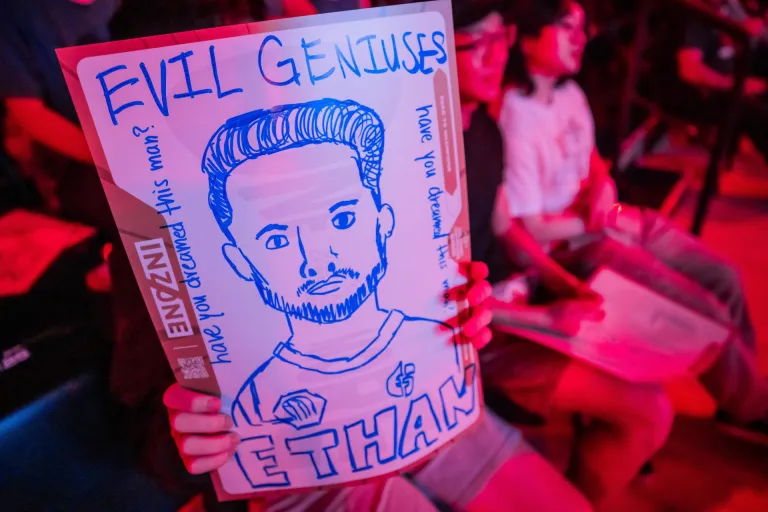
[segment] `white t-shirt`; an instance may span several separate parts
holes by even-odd
[[[510,214],[514,217],[561,213],[574,202],[582,183],[589,175],[590,157],[594,147],[594,121],[586,97],[580,87],[574,81],[569,81],[554,91],[553,101],[548,105],[523,95],[516,89],[509,89],[504,96],[499,123],[504,137],[505,153],[504,189]]]

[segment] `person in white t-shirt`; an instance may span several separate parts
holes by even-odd
[[[586,40],[584,10],[572,0],[518,0],[523,3],[518,28],[518,42],[511,51],[507,77],[510,86],[505,92],[499,121],[505,140],[505,165],[503,189],[508,218],[523,229],[527,263],[537,269],[543,282],[551,291],[595,295],[578,280],[607,263],[647,286],[674,294],[676,299],[700,308],[704,313],[733,326],[735,332],[714,364],[700,376],[702,382],[716,401],[727,420],[754,433],[768,433],[768,386],[759,373],[750,347],[754,347],[755,334],[750,322],[738,271],[693,237],[653,211],[636,209],[618,203],[615,184],[595,147],[594,123],[587,99],[577,84],[569,78],[579,71]],[[547,360],[552,369],[542,385],[549,406],[584,413],[598,420],[595,432],[588,432],[584,444],[593,443],[608,430],[619,431],[640,405],[629,399],[619,399],[600,383],[603,373],[543,348],[538,360]],[[612,452],[617,446],[606,435],[599,447],[606,453],[595,453],[595,447],[582,446],[582,475],[592,471],[598,476],[579,485],[589,495],[601,494],[600,483],[618,479],[617,470],[640,464],[641,451],[649,447],[639,440],[621,454]],[[644,417],[658,425],[666,421],[661,415]],[[484,378],[488,384],[489,368],[484,363]],[[503,379],[497,385],[507,388]]]

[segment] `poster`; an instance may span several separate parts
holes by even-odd
[[[168,359],[178,379],[186,387],[220,395],[243,440],[234,458],[214,476],[221,498],[357,482],[402,471],[429,456],[472,425],[482,410],[476,355],[471,347],[457,344],[445,321],[458,315],[461,304],[449,301],[445,291],[464,282],[457,264],[470,258],[462,140],[449,2],[431,2],[221,28],[59,50],[58,55],[129,258]]]

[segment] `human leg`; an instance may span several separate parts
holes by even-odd
[[[571,480],[594,502],[598,502],[625,487],[638,473],[641,467],[662,447],[670,432],[674,416],[674,409],[661,387],[628,383],[575,360],[568,366],[552,396],[552,407],[556,410],[581,414],[590,419],[584,430],[577,453],[576,462],[570,469]]]
[[[587,500],[561,475],[523,440],[519,431],[504,422],[486,409],[476,425],[442,450],[425,465],[414,473],[413,480],[426,494],[456,510],[476,512],[528,511],[557,512],[564,510],[579,512],[591,510]]]
[[[632,384],[611,376],[599,370],[538,345],[523,341],[494,344],[481,351],[485,383],[524,407],[545,417],[553,413],[580,414],[590,418],[579,444],[575,463],[569,470],[570,480],[593,502],[598,502],[627,485],[643,466],[661,446],[669,433],[674,413],[666,396],[659,387]]]
[[[737,329],[741,339],[745,346],[754,351],[756,347],[756,335],[748,310],[745,293],[740,274],[734,265],[718,255],[701,243],[699,239],[677,227],[668,219],[654,212],[646,211],[642,214],[644,218],[644,232],[641,238],[641,246],[669,267],[690,279],[715,295],[728,310],[731,322]],[[763,131],[766,125],[762,125]]]
[[[389,478],[352,486],[326,489],[265,499],[259,503],[260,508],[252,507],[260,512],[357,512],[361,511],[380,512],[437,512],[435,505],[417,488],[406,478],[400,475]]]
[[[606,266],[655,291],[714,320],[726,323],[736,328],[743,343],[753,351],[756,345],[756,334],[748,311],[744,290],[738,270],[730,263],[703,245],[699,239],[677,227],[668,219],[650,210],[641,211],[631,207],[622,209],[628,213],[620,213],[615,230],[624,242],[619,242],[608,237],[577,250],[552,255],[562,264],[583,278],[588,277],[598,268]]]
[[[726,414],[734,422],[743,425],[761,421],[766,434],[768,431],[768,382],[760,373],[753,353],[742,344],[738,336],[734,336],[726,342],[722,348],[719,356],[714,362],[711,367],[700,375],[700,381],[717,403],[719,409]]]
[[[759,373],[753,351],[754,343],[754,332],[746,310],[737,271],[709,251],[694,238],[673,226],[665,218],[646,212],[635,238],[642,250],[607,239],[589,248],[587,254],[578,255],[581,261],[587,260],[591,271],[600,266],[607,266],[675,301],[718,321],[730,324],[736,328],[735,333],[725,344],[711,367],[701,375],[701,381],[722,410],[737,423],[744,424],[765,418],[768,405],[768,383]],[[743,336],[752,341],[751,347],[744,343]],[[693,274],[700,278],[694,281]],[[736,319],[741,319],[739,326]]]

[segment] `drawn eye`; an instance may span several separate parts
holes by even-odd
[[[351,212],[341,212],[334,216],[332,220],[333,225],[339,230],[343,230],[347,229],[352,226],[355,222],[355,214]]]
[[[265,244],[267,249],[272,250],[280,249],[289,245],[288,238],[284,235],[280,234],[270,235]]]

